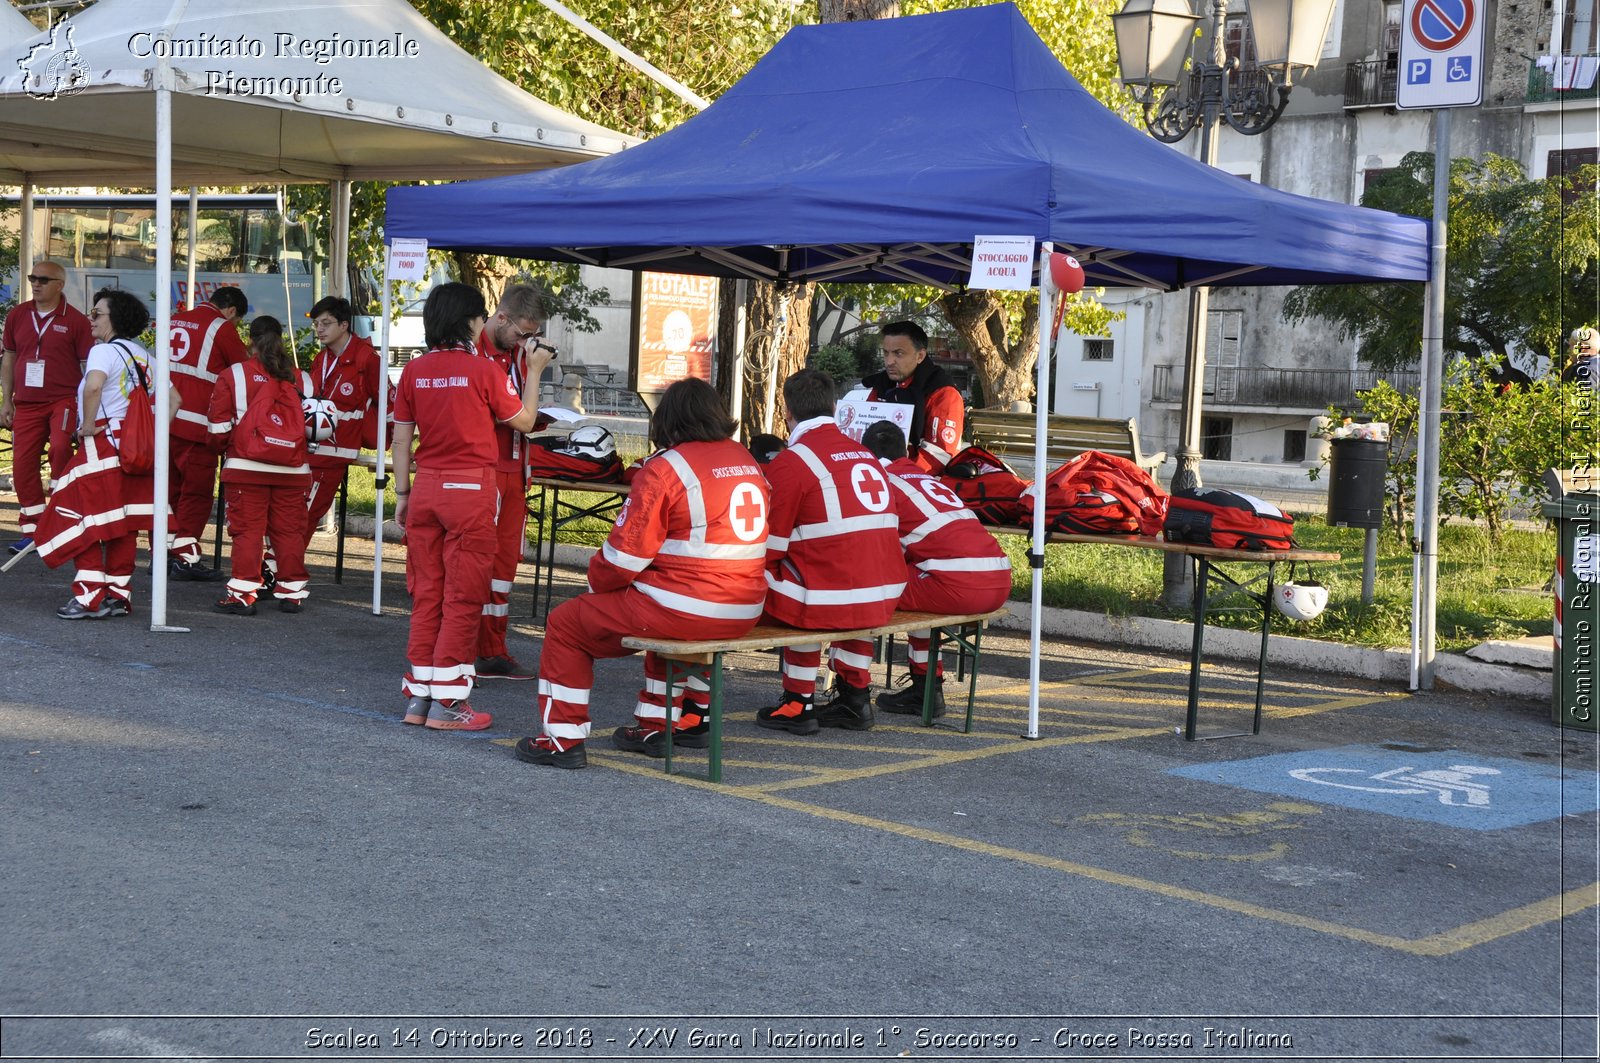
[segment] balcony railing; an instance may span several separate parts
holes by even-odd
[[[1397,59],[1391,58],[1351,63],[1347,65],[1345,77],[1345,108],[1393,106],[1396,98],[1397,78]]]
[[[1595,71],[1600,70],[1600,56],[1560,57],[1560,65],[1554,70],[1541,68],[1537,63],[1530,63],[1528,79],[1527,103],[1533,103],[1600,98],[1600,76],[1595,76]],[[1576,87],[1584,80],[1589,81],[1586,87]],[[1570,87],[1558,88],[1558,84]]]
[[[1257,367],[1209,366],[1206,370],[1204,393],[1207,403],[1295,410],[1353,407],[1357,402],[1356,393],[1373,387],[1379,380],[1386,380],[1402,392],[1415,393],[1419,386],[1419,374],[1415,372],[1381,372],[1369,369],[1347,370],[1284,369]],[[1181,402],[1183,387],[1183,365],[1155,365],[1152,381],[1152,400],[1156,402]]]

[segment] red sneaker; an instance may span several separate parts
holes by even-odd
[[[449,705],[436,700],[430,706],[426,719],[425,726],[430,729],[478,731],[489,728],[493,722],[491,714],[475,711],[467,701],[459,701]]]

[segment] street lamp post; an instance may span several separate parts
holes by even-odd
[[[1208,167],[1217,164],[1216,132],[1221,121],[1242,135],[1260,135],[1277,121],[1287,104],[1297,69],[1312,69],[1318,60],[1336,0],[1249,0],[1250,26],[1258,55],[1253,66],[1244,68],[1224,47],[1229,0],[1211,0],[1204,33],[1197,38],[1194,25],[1202,20],[1186,0],[1129,0],[1114,17],[1121,80],[1142,106],[1147,130],[1160,141],[1176,144],[1196,128],[1200,129],[1199,157]],[[1189,287],[1184,384],[1180,421],[1180,445],[1171,486],[1174,490],[1201,486],[1199,471],[1205,349],[1209,288],[1197,285]],[[1192,600],[1189,566],[1182,555],[1167,556],[1163,598],[1170,608],[1180,608]]]

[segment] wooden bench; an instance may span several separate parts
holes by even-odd
[[[1006,611],[1001,609],[981,614],[958,615],[897,611],[889,623],[872,628],[844,631],[802,630],[780,624],[762,623],[737,639],[703,641],[624,637],[621,645],[632,650],[654,652],[668,662],[667,687],[668,693],[667,720],[673,719],[673,690],[690,675],[709,664],[710,668],[708,769],[706,773],[678,772],[714,783],[721,782],[723,718],[723,662],[725,654],[857,639],[881,639],[924,629],[931,629],[930,667],[945,640],[955,643],[962,654],[972,654],[963,734],[971,730],[982,634],[986,622]],[[665,771],[673,775],[672,729],[666,730]],[[929,686],[925,689],[922,719],[924,726],[932,726]]]
[[[1140,446],[1135,421],[1064,415],[1047,415],[1047,455],[1050,469],[1081,453],[1093,450],[1126,458],[1147,471],[1153,471],[1165,461],[1166,452],[1145,455]],[[1034,414],[988,409],[975,409],[967,413],[966,436],[970,442],[984,447],[1003,458],[1021,457],[1031,461],[1035,453],[1036,418]],[[1047,470],[1034,473],[1040,479]]]

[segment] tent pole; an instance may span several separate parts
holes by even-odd
[[[20,190],[20,203],[21,213],[19,235],[19,278],[24,278],[18,288],[23,288],[27,283],[25,279],[34,264],[33,231],[34,221],[34,185],[30,174],[24,174]]]
[[[350,287],[348,279],[348,270],[351,197],[351,183],[347,180],[337,180],[332,183],[331,192],[333,210],[332,257],[329,280],[330,294],[348,298]]]
[[[1053,243],[1046,241],[1040,244],[1039,271],[1039,350],[1036,362],[1035,428],[1034,467],[1032,534],[1029,558],[1031,603],[1030,618],[1028,728],[1023,738],[1037,739],[1040,706],[1042,602],[1045,537],[1045,508],[1043,504],[1043,485],[1047,471],[1048,362],[1054,344],[1052,311],[1056,290],[1049,266]]]
[[[172,300],[171,225],[173,204],[171,167],[172,157],[172,73],[170,66],[163,60],[156,69],[156,261],[155,383],[154,406],[156,429],[154,458],[153,515],[150,543],[152,583],[151,602],[151,630],[158,632],[188,632],[188,628],[167,626],[168,557],[168,514],[171,399],[170,341]]]
[[[375,473],[374,550],[374,570],[372,604],[372,615],[382,615],[382,578],[385,512],[387,441],[387,393],[389,380],[391,311],[390,248],[386,243],[384,250],[384,269],[381,293],[380,342],[380,364],[383,368],[378,394],[377,453]]]
[[[196,265],[198,209],[198,187],[191,184],[189,192],[187,220],[187,247],[186,310],[192,310],[196,304]]]
[[[730,401],[730,415],[735,425],[742,425],[743,397],[746,364],[745,349],[747,334],[747,303],[750,282],[744,278],[735,281],[734,296],[735,303],[733,347],[730,371],[731,382],[728,390]]]

